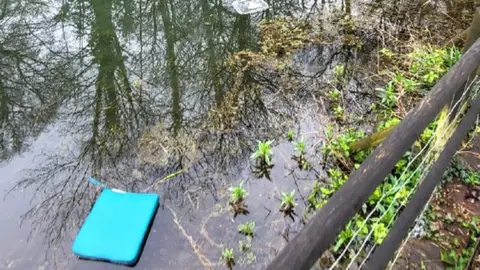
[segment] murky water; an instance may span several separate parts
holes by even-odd
[[[324,175],[317,152],[323,140],[324,128],[329,119],[326,106],[317,100],[318,92],[328,92],[334,66],[341,63],[355,74],[345,82],[352,91],[344,97],[351,113],[367,111],[369,97],[360,91],[369,88],[364,81],[369,51],[376,44],[369,31],[356,30],[362,38],[363,48],[351,50],[336,41],[308,46],[295,53],[288,69],[283,74],[266,69],[264,73],[244,72],[239,85],[238,73],[225,64],[233,54],[245,50],[260,51],[260,20],[287,16],[308,18],[322,31],[336,33],[335,22],[324,20],[346,12],[354,16],[364,13],[363,1],[351,4],[340,1],[270,1],[270,10],[247,16],[236,15],[224,7],[221,1],[142,0],[138,1],[105,0],[35,1],[4,1],[0,5],[0,182],[0,268],[27,269],[112,269],[124,267],[106,263],[79,260],[71,254],[71,243],[100,190],[85,181],[88,174],[96,176],[109,186],[135,192],[159,192],[161,204],[136,269],[180,269],[223,268],[219,258],[223,247],[235,247],[238,267],[262,269],[302,226],[300,217],[293,221],[278,213],[280,192],[295,190],[299,216],[303,214],[310,187]],[[276,139],[271,181],[253,175],[249,158],[257,140]],[[250,195],[246,201],[251,214],[233,219],[226,206],[229,186],[244,181]],[[313,166],[312,171],[301,171],[292,159],[293,146],[282,138],[290,127],[309,143],[308,156]],[[257,233],[252,242],[253,257],[248,258],[236,250],[241,237],[237,232],[237,225],[250,220],[256,221]],[[150,186],[161,178],[178,171],[185,172],[154,188]],[[242,91],[232,99],[239,86],[253,91]]]

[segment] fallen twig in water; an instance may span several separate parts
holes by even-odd
[[[149,190],[149,189],[153,187],[155,189],[157,188],[159,184],[163,183],[181,174],[186,172],[188,170],[184,168],[176,172],[170,174],[163,178],[157,180],[151,185],[142,191],[145,192]]]
[[[271,213],[272,211],[268,208],[265,206],[263,206],[265,210],[266,208],[266,210],[270,212],[264,217],[264,221],[267,217],[268,219],[268,217]]]
[[[214,241],[210,238],[208,233],[205,227],[208,222],[212,217],[216,217],[220,215],[219,214],[225,211],[222,209],[220,213],[214,212],[209,214],[208,216],[203,223],[200,231],[201,233],[210,244],[215,247],[221,249],[222,249],[225,247],[221,244],[219,244]]]
[[[201,251],[191,236],[187,234],[187,233],[183,227],[181,226],[176,214],[169,206],[165,206],[172,212],[172,214],[174,217],[174,222],[187,240],[188,240],[194,252],[204,267],[204,269],[213,269],[213,265],[212,264],[209,260]]]

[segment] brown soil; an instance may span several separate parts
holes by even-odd
[[[442,260],[441,255],[441,251],[455,250],[460,257],[462,251],[468,247],[474,245],[471,239],[473,232],[464,225],[471,222],[474,217],[480,217],[480,186],[467,185],[458,179],[455,179],[445,185],[435,194],[431,204],[432,211],[429,217],[431,221],[429,225],[430,235],[424,239],[409,239],[402,251],[402,252],[393,269],[447,269],[448,267]],[[471,145],[458,152],[462,162],[470,169],[480,171],[480,135],[472,140]],[[480,252],[477,241],[475,254],[471,256],[470,264],[467,269],[480,269]]]
[[[469,223],[473,217],[480,216],[480,203],[475,199],[471,198],[472,190],[476,190],[479,187],[468,186],[458,180],[454,180],[443,187],[435,196],[431,204],[433,211],[434,220],[428,225],[434,234],[426,239],[409,239],[396,263],[394,269],[446,269],[446,265],[441,261],[441,250],[449,250],[453,248],[459,254],[470,245],[472,231],[462,225],[463,222]],[[480,269],[480,264],[479,264],[470,269]],[[477,260],[480,262],[480,256]]]

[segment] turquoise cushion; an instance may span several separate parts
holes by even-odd
[[[148,229],[158,206],[159,200],[159,195],[153,194],[125,193],[104,189],[95,203],[79,232],[73,244],[73,251],[77,256],[87,259],[104,260],[122,264],[132,265],[136,263]]]

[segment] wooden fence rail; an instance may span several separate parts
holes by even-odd
[[[461,89],[463,90],[468,77],[476,70],[480,62],[480,40],[477,40],[455,65],[450,70],[433,88],[390,134],[352,174],[349,179],[309,221],[305,227],[281,250],[267,268],[271,270],[292,269],[310,269],[318,259],[334,242],[338,234],[356,213],[360,211],[361,207],[376,188],[388,175],[402,156],[413,144],[430,122],[432,122],[444,105],[450,102],[456,93]],[[455,133],[453,138],[449,140],[446,150],[442,154],[443,159],[439,160],[434,166],[433,175],[442,175],[444,168],[444,162],[452,156],[451,152],[457,147],[456,143],[464,137],[462,135],[466,127],[461,126]],[[395,234],[399,235],[403,233],[407,224],[396,223]],[[374,267],[385,264],[383,259],[369,263],[371,269],[380,269]],[[467,125],[470,118],[476,111],[470,109],[468,116],[462,120],[463,125]],[[424,192],[430,191],[431,185],[430,181],[422,185]],[[399,236],[390,236],[385,240],[397,243]],[[414,196],[419,202],[424,200],[422,194]],[[402,220],[406,219],[410,212],[405,212]],[[479,108],[477,100],[473,105]],[[377,254],[376,256],[383,256],[382,252]],[[416,208],[408,211],[417,212]]]
[[[408,232],[409,228],[414,224],[416,218],[425,206],[438,183],[442,180],[444,172],[461,143],[472,126],[480,110],[480,97],[477,97],[471,104],[470,108],[462,120],[457,128],[447,142],[437,161],[433,164],[431,169],[406,207],[402,212],[386,238],[379,247],[375,249],[366,266],[366,269],[384,269]]]

